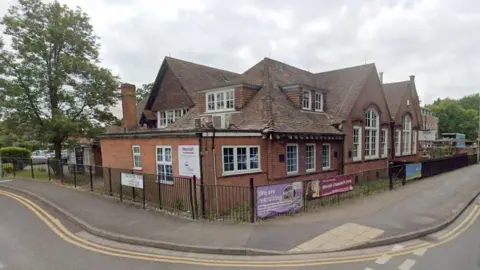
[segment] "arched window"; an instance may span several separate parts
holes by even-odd
[[[406,114],[403,118],[403,122],[402,147],[403,145],[402,150],[403,155],[408,155],[411,153],[412,127],[412,121],[410,116]]]
[[[379,117],[377,112],[373,109],[369,109],[365,114],[365,159],[378,158],[378,154],[379,150],[378,148],[379,144]]]

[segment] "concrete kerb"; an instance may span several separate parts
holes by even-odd
[[[33,198],[49,206],[56,212],[64,216],[76,225],[89,233],[106,239],[129,244],[151,247],[176,251],[185,252],[210,254],[227,255],[259,256],[260,255],[282,255],[286,253],[268,250],[244,248],[215,247],[180,244],[164,241],[138,238],[115,233],[104,230],[91,225],[75,216],[66,210],[52,202],[34,193],[18,188],[4,185],[0,185],[0,189],[2,189],[16,193],[20,193]]]
[[[319,251],[320,250],[302,251],[290,252],[245,248],[235,248],[203,246],[180,244],[164,241],[138,238],[115,233],[100,229],[85,222],[54,203],[34,193],[18,188],[0,184],[0,189],[5,189],[14,192],[23,194],[33,198],[47,205],[84,230],[92,234],[106,239],[129,244],[145,246],[183,252],[210,254],[227,255],[255,256],[266,255],[299,255],[329,253],[364,249],[394,244],[411,240],[423,237],[441,230],[445,228],[451,224],[472,204],[476,197],[480,196],[480,191],[476,192],[474,196],[464,205],[462,209],[455,214],[451,215],[446,221],[430,227],[405,234],[373,240],[365,243],[345,248]]]

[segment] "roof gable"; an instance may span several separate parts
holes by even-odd
[[[402,82],[387,83],[382,86],[385,97],[387,101],[388,108],[390,112],[392,119],[395,119],[398,112],[399,107],[406,93],[409,88],[408,83],[409,85],[409,81],[400,81]]]
[[[363,65],[351,67],[335,70],[318,73],[314,75],[316,85],[321,88],[328,90],[326,110],[337,120],[333,121],[345,120],[350,113],[367,80],[369,74],[375,70],[375,65],[372,63]]]

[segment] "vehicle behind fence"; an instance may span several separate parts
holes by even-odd
[[[32,159],[2,158],[2,177],[33,178],[46,181],[54,180],[81,189],[117,198],[119,201],[132,203],[144,208],[157,209],[186,218],[233,222],[253,222],[274,216],[304,212],[317,211],[323,207],[342,202],[349,199],[368,196],[400,187],[411,180],[431,176],[450,171],[477,163],[477,155],[458,155],[408,164],[390,164],[389,168],[370,170],[347,175],[339,175],[325,179],[314,179],[289,183],[262,185],[255,185],[255,179],[251,177],[249,185],[245,186],[203,184],[196,176],[191,178],[170,176],[167,180],[155,174],[141,174],[131,170],[97,166],[70,164],[49,158],[44,164],[35,164]],[[122,178],[133,175],[142,182],[138,185],[130,186],[122,182]]]

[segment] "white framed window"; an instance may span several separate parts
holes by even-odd
[[[136,170],[142,169],[141,159],[141,155],[140,146],[138,145],[134,145],[132,146],[133,162],[133,169],[138,169]]]
[[[412,135],[413,133],[412,137],[413,135],[412,140],[412,149],[413,147],[412,153],[415,154],[417,153],[417,131],[415,130],[413,130]]]
[[[373,109],[369,109],[365,115],[365,159],[369,159],[378,158],[379,146],[379,117],[377,112]]]
[[[316,162],[315,158],[316,154],[315,152],[316,145],[312,143],[308,143],[305,148],[306,152],[306,172],[315,172],[316,168]]]
[[[311,91],[304,90],[302,96],[302,108],[304,109],[311,110]]]
[[[287,174],[293,174],[298,173],[298,144],[287,144],[286,147],[286,154],[287,170]]]
[[[401,154],[401,132],[398,128],[396,131],[395,129],[395,156],[400,156]]]
[[[318,111],[323,112],[323,102],[324,104],[323,97],[323,93],[321,92],[315,92],[315,111]]]
[[[157,181],[164,184],[173,184],[173,178],[172,155],[172,150],[171,146],[156,146],[156,163],[157,177]]]
[[[206,112],[217,112],[230,111],[234,110],[234,89],[230,89],[226,90],[211,92],[207,92],[206,95]]]
[[[384,128],[383,128],[381,132],[381,147],[380,154],[381,152],[381,157],[387,157],[388,155],[388,129]]]
[[[411,119],[407,114],[403,119],[403,136],[402,134],[403,139],[402,141],[403,149],[402,153],[403,155],[407,155],[411,154],[411,144],[412,130],[412,126]]]
[[[157,128],[162,128],[166,127],[170,124],[174,123],[175,122],[188,112],[189,108],[181,108],[179,109],[168,110],[162,111],[158,111],[157,114]]]
[[[325,143],[323,144],[322,145],[322,170],[326,170],[330,169],[330,163],[331,157],[330,144],[326,143]]]
[[[260,171],[260,146],[222,146],[223,173],[224,175],[237,174],[256,172]]]
[[[362,128],[359,126],[353,126],[353,132],[352,141],[353,145],[352,152],[352,157],[353,161],[357,161],[362,160]]]

